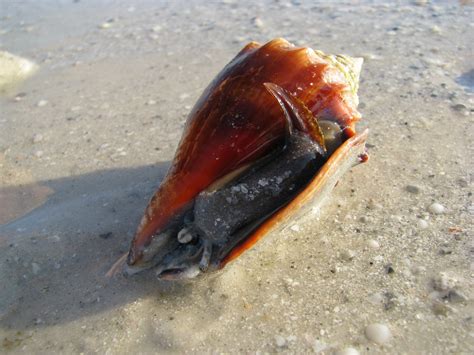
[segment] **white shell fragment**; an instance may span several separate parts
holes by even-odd
[[[187,228],[184,228],[180,230],[177,236],[178,242],[182,244],[190,243],[193,238],[192,234],[191,233]]]
[[[444,213],[445,209],[446,208],[442,205],[436,202],[435,202],[428,207],[428,211],[433,214],[440,214]]]
[[[360,353],[357,349],[350,347],[346,347],[348,348],[345,348],[336,352],[335,354],[338,355],[359,355]]]
[[[378,323],[375,323],[368,325],[365,330],[365,334],[368,340],[372,341],[378,344],[383,344],[387,342],[391,339],[392,335],[390,329],[386,325]]]

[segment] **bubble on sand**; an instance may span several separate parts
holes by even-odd
[[[38,133],[34,135],[32,139],[33,143],[38,143],[42,141],[43,141],[44,137],[40,134]]]

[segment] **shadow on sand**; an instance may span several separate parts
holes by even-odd
[[[34,326],[47,326],[66,322],[127,304],[141,297],[182,297],[190,292],[190,286],[184,284],[159,282],[151,271],[129,277],[119,275],[112,279],[105,278],[105,273],[119,256],[126,252],[138,222],[151,195],[165,174],[168,163],[161,164],[130,169],[108,170],[50,181],[39,182],[54,191],[47,202],[20,219],[0,226],[0,283],[3,289],[0,293],[0,328],[24,330]]]

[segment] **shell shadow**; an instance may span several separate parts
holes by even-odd
[[[152,271],[128,277],[120,275],[111,279],[105,278],[105,273],[119,256],[127,251],[132,236],[150,196],[165,174],[169,163],[161,163],[157,165],[126,169],[105,170],[83,175],[40,182],[41,186],[46,186],[54,191],[46,203],[17,220],[0,226],[0,283],[3,287],[0,296],[0,328],[25,330],[32,327],[47,326],[68,322],[113,308],[120,307],[143,297],[185,297],[191,290],[192,285],[187,284],[159,282]],[[2,195],[16,195],[12,189],[29,190],[28,186],[10,188]]]

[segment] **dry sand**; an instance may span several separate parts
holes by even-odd
[[[41,69],[33,78],[5,93],[0,99],[0,323],[0,352],[27,353],[101,353],[206,352],[233,353],[314,352],[326,354],[431,353],[474,353],[473,329],[472,202],[474,79],[473,75],[474,7],[467,2],[400,1],[386,4],[376,1],[168,1],[9,1],[0,3],[0,49],[35,61]],[[272,234],[221,272],[189,283],[160,282],[151,272],[109,280],[103,276],[114,261],[125,252],[150,195],[158,185],[172,157],[189,110],[204,87],[248,40],[266,41],[278,36],[331,53],[345,53],[366,58],[359,92],[363,117],[358,129],[370,127],[370,163],[354,168],[339,184],[318,219],[291,223],[286,230]]]

